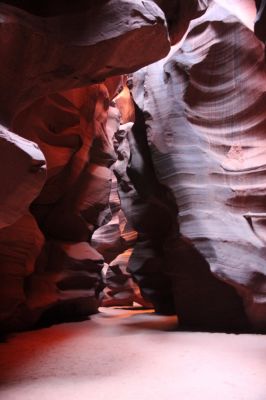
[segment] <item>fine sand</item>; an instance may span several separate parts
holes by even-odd
[[[0,344],[0,367],[1,375],[0,400],[138,400],[199,400],[266,400],[266,336],[262,335],[185,332],[176,330],[176,317],[159,317],[151,311],[102,308],[101,313],[84,322],[63,324],[39,330],[12,335],[6,343]]]

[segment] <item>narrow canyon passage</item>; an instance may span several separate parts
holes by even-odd
[[[0,362],[0,400],[266,400],[266,58],[266,0],[109,0],[66,2],[62,0],[0,0]]]
[[[176,318],[155,315],[151,310],[129,310],[121,308],[101,308],[100,313],[91,317],[89,321],[57,325],[44,329],[15,334],[5,343],[0,345],[0,357],[1,383],[0,396],[1,400],[66,400],[105,399],[128,400],[139,399],[144,400],[153,399],[168,400],[172,399],[205,400],[266,400],[266,345],[265,336],[259,335],[188,332],[176,330]]]

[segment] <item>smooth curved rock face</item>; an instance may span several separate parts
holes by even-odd
[[[114,0],[95,4],[82,3],[80,11],[77,5],[69,10],[69,6],[61,7],[61,14],[58,8],[53,17],[51,4],[40,4],[43,11],[43,17],[31,14],[36,4],[29,1],[23,2],[10,2],[17,6],[25,7],[29,12],[20,9],[3,3],[0,6],[0,55],[1,61],[0,98],[1,109],[0,114],[0,123],[12,131],[14,120],[22,110],[35,100],[48,94],[90,84],[98,80],[103,80],[108,76],[132,71],[165,55],[169,49],[169,43],[163,13],[153,2],[134,2]],[[23,207],[24,195],[20,205],[15,203],[17,210],[12,212],[19,218],[18,210],[29,205],[43,185],[43,177],[39,182],[35,181],[35,189],[29,197]],[[31,156],[35,164],[44,158],[35,147],[31,149]],[[3,147],[3,154],[10,146],[8,137],[5,143],[1,134],[1,140]],[[30,145],[28,144],[23,159],[27,159]],[[4,211],[7,220],[12,210]],[[31,181],[33,174],[23,180]],[[6,186],[3,182],[1,186],[5,192]],[[24,168],[21,163],[21,179]],[[67,14],[67,11],[76,12]],[[0,157],[4,160],[5,154]],[[10,218],[10,223],[15,221]]]
[[[108,118],[109,100],[109,94],[105,85],[97,84],[86,88],[76,89],[58,94],[51,95],[39,100],[21,114],[14,122],[14,129],[37,143],[45,155],[47,162],[48,175],[46,183],[40,194],[31,207],[46,235],[59,239],[76,241],[81,240],[86,240],[96,228],[100,226],[105,217],[111,185],[111,172],[109,168],[115,160],[111,139],[109,139],[106,126]]]
[[[28,253],[20,260],[21,267],[18,272],[18,295],[14,289],[6,303],[3,295],[0,320],[5,330],[29,328],[45,311],[44,320],[74,319],[96,311],[103,284],[101,274],[103,260],[99,253],[95,262],[89,242],[93,232],[110,219],[109,201],[112,174],[109,168],[115,160],[111,137],[118,122],[114,118],[108,128],[108,115],[110,100],[118,90],[122,77],[106,79],[111,76],[131,72],[166,55],[170,47],[167,29],[163,13],[153,1],[112,0],[69,5],[63,4],[58,8],[42,2],[39,15],[35,15],[36,4],[28,0],[21,2],[8,2],[14,5],[0,4],[0,49],[1,65],[0,88],[0,122],[23,139],[3,129],[1,135],[0,158],[10,169],[8,181],[1,175],[1,191],[3,203],[0,227],[11,224],[6,229],[12,230],[12,240],[31,246],[28,234],[22,241],[16,228],[16,220],[22,224],[29,206],[45,238],[40,246],[32,252],[33,260]],[[6,261],[0,265],[0,273],[8,280],[13,268],[12,254],[5,250],[7,244],[2,237],[0,258]],[[32,271],[26,276],[28,257],[32,260]],[[71,257],[65,246],[76,248]],[[45,179],[45,160],[47,169],[47,179]],[[10,270],[5,270],[6,264],[10,265]],[[59,257],[53,259],[53,252]],[[8,311],[6,304],[12,305]],[[105,80],[105,84],[96,83]],[[24,10],[14,6],[21,6]]]
[[[44,238],[42,233],[41,233],[33,216],[29,214],[26,214],[13,224],[0,230],[0,328],[1,332],[16,329],[24,329],[36,322],[37,315],[29,310],[27,302],[28,298],[25,283],[29,276],[34,272],[36,260],[41,251],[44,244]]]
[[[86,242],[75,243],[54,241],[47,241],[42,252],[37,261],[34,273],[29,276],[26,281],[27,306],[30,312],[37,314],[39,323],[43,324],[68,321],[87,318],[91,314],[96,313],[100,303],[99,296],[103,288],[103,284],[101,272],[104,261],[102,256]]]
[[[39,249],[40,254],[35,254],[35,267],[26,280],[21,277],[21,282],[26,288],[24,307],[23,323],[19,324],[17,320],[13,320],[13,325],[3,323],[4,329],[23,329],[38,319],[43,323],[56,322],[85,317],[96,311],[100,303],[100,293],[103,288],[101,271],[104,263],[102,256],[87,243],[95,229],[107,221],[109,216],[109,199],[111,187],[111,175],[110,166],[115,159],[111,138],[119,123],[119,119],[112,117],[108,124],[109,94],[105,85],[98,84],[90,87],[48,96],[36,102],[14,120],[13,126],[16,131],[37,143],[46,157],[48,176],[43,189],[31,206],[31,210],[46,238],[45,246]],[[12,310],[8,320],[12,321]],[[17,231],[13,230],[14,239]]]
[[[156,1],[166,13],[172,44],[181,39],[192,19],[186,39],[171,51],[167,58],[137,73],[133,79],[135,106],[121,95],[116,101],[121,111],[121,123],[136,122],[123,125],[118,131],[119,117],[111,101],[123,83],[123,77],[105,78],[130,72],[161,58],[169,52],[169,40],[163,13],[153,1],[105,0],[64,4],[61,0],[55,5],[41,1],[39,11],[32,0],[11,0],[0,4],[0,54],[1,58],[0,93],[0,121],[3,126],[0,136],[0,159],[9,165],[9,174],[2,173],[1,191],[3,204],[0,214],[0,256],[1,296],[0,323],[4,330],[23,329],[30,327],[40,318],[45,323],[81,318],[97,311],[103,287],[102,273],[104,259],[89,243],[96,229],[109,222],[98,237],[98,244],[110,259],[106,280],[109,289],[106,300],[111,304],[136,298],[136,290],[126,270],[127,265],[141,288],[142,294],[153,302],[157,311],[177,313],[183,326],[205,329],[246,329],[249,325],[245,314],[255,326],[264,329],[266,324],[265,217],[265,80],[264,47],[245,26],[217,5],[205,0],[183,2],[163,0]],[[114,169],[118,182],[122,206],[138,237],[130,258],[131,248],[111,261],[118,253],[117,239],[127,246],[134,231],[123,225],[110,201],[112,178],[111,166],[116,160],[112,140],[115,131],[114,146],[118,156]],[[108,250],[109,243],[117,245],[113,253]],[[113,223],[119,230],[107,231]],[[110,243],[101,242],[106,237]]]
[[[120,187],[114,173],[112,175],[112,187],[109,199],[110,210],[112,217],[108,223],[102,226],[94,232],[91,243],[104,257],[107,269],[103,271],[105,286],[101,304],[104,306],[115,306],[132,305],[136,302],[145,306],[152,306],[142,298],[138,286],[133,282],[132,277],[128,271],[128,264],[132,251],[137,239],[137,233],[132,227],[130,223],[121,209],[121,203],[120,199],[121,191],[117,189]],[[113,106],[109,108],[107,127],[110,139],[112,138],[116,152],[116,160],[112,167],[112,171],[116,173],[121,184],[123,167],[127,168],[127,158],[124,156],[127,151],[126,147],[120,146],[121,140],[119,125],[120,121],[125,121],[134,118],[134,109],[128,88],[124,87],[123,91],[116,97]]]
[[[215,0],[215,2],[219,4],[222,7],[227,9],[230,13],[234,15],[245,25],[250,29],[253,31],[254,30],[254,26],[256,15],[256,4],[257,0],[234,0],[233,2],[230,0]]]
[[[225,10],[213,3],[202,17],[191,22],[188,34],[181,48],[170,57],[151,66],[134,75],[134,97],[144,114],[148,141],[157,177],[161,183],[172,190],[179,210],[178,220],[182,237],[187,238],[185,247],[175,242],[169,243],[167,251],[171,256],[170,271],[174,285],[177,312],[188,325],[221,327],[240,327],[246,325],[236,293],[242,297],[249,319],[256,327],[265,329],[266,320],[265,217],[266,166],[265,161],[265,134],[266,125],[265,102],[266,84],[263,46],[250,31]],[[227,294],[226,283],[235,289]],[[214,280],[208,270],[218,279]],[[212,290],[217,285],[217,291]]]
[[[129,222],[138,234],[131,257],[128,262],[128,269],[139,286],[144,299],[153,303],[157,312],[175,313],[171,288],[171,282],[166,270],[163,248],[168,239],[177,229],[175,221],[176,207],[166,187],[160,184],[157,179],[152,165],[145,135],[144,119],[136,107],[135,114],[135,125],[131,122],[121,125],[120,129],[115,135],[115,147],[118,159],[114,166],[114,171],[118,181],[119,196],[121,200],[121,206]]]
[[[136,233],[129,224],[122,210],[120,200],[118,194],[117,181],[113,173],[112,180],[112,186],[109,201],[110,211],[112,217],[108,223],[103,225],[94,232],[92,238],[92,246],[103,255],[106,263],[110,264],[118,255],[122,253],[128,248],[133,246],[136,239]]]
[[[104,290],[104,296],[102,301],[102,305],[106,307],[113,306],[133,306],[134,302],[139,304],[147,308],[153,308],[152,304],[145,300],[144,299],[141,294],[138,286],[133,280],[131,275],[128,270],[128,264],[133,250],[134,249],[130,248],[125,251],[117,256],[109,265],[105,274],[104,279],[106,286]]]
[[[0,208],[0,229],[13,224],[22,216],[26,214],[30,203],[34,200],[41,190],[45,182],[46,178],[45,158],[43,154],[35,143],[28,141],[0,126],[0,151],[1,155],[0,190],[1,207]]]
[[[36,99],[47,94],[87,85],[104,79],[109,76],[132,72],[143,66],[162,58],[168,53],[170,47],[163,12],[151,1],[111,0],[107,2],[93,4],[89,3],[87,10],[70,14],[42,18],[11,6],[1,3],[0,7],[1,25],[0,43],[1,73],[3,77],[0,81],[1,122],[10,123],[17,112]]]
[[[156,3],[161,7],[165,14],[168,26],[171,43],[174,44],[181,41],[188,28],[189,24],[191,20],[200,16],[204,11],[207,7],[210,0],[155,0]]]

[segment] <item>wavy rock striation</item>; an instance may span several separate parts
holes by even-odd
[[[169,39],[163,12],[151,1],[114,0],[74,4],[43,2],[37,4],[29,0],[18,2],[14,0],[0,4],[0,49],[1,65],[0,88],[0,121],[2,125],[0,141],[1,162],[5,164],[5,174],[1,172],[1,180],[0,249],[0,274],[3,282],[8,282],[10,289],[6,289],[1,296],[0,324],[2,330],[24,329],[30,327],[42,316],[45,322],[83,317],[97,310],[100,292],[103,286],[101,271],[104,264],[103,257],[89,245],[93,231],[110,219],[109,204],[112,177],[110,167],[115,159],[110,133],[115,127],[108,128],[108,118],[109,104],[120,83],[120,78],[105,78],[131,72],[166,55],[170,48]],[[12,243],[15,252],[9,250]]]
[[[182,324],[192,327],[214,329],[247,329],[249,322],[258,329],[266,329],[266,317],[265,210],[266,171],[265,156],[266,145],[265,138],[266,119],[265,106],[266,81],[264,57],[264,48],[251,31],[226,10],[212,2],[202,16],[191,22],[186,38],[180,48],[174,49],[169,57],[150,66],[135,74],[133,80],[133,96],[143,114],[147,131],[147,140],[157,178],[161,183],[171,190],[177,204],[180,235],[176,234],[164,247],[168,261],[165,267],[171,276],[176,310]]]
[[[144,120],[139,109],[135,109],[135,123],[129,122],[121,126],[119,131],[115,135],[115,147],[118,157],[118,161],[113,168],[117,177],[119,194],[121,201],[121,206],[124,211],[129,222],[138,234],[133,251],[128,263],[128,269],[139,286],[144,299],[152,302],[157,312],[167,313],[174,312],[173,298],[171,290],[171,281],[165,270],[165,262],[163,248],[168,239],[176,230],[175,216],[176,212],[176,206],[167,188],[159,183],[156,177],[148,149],[145,133]]]

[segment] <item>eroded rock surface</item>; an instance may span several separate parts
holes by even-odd
[[[187,36],[181,47],[165,60],[160,61],[134,75],[134,99],[143,112],[147,129],[147,138],[157,179],[173,193],[178,209],[178,220],[181,236],[177,236],[172,242],[168,241],[164,251],[169,255],[168,268],[172,281],[176,309],[181,321],[190,326],[208,326],[215,329],[244,327],[246,323],[241,300],[245,307],[245,313],[254,326],[265,329],[266,320],[266,283],[264,222],[265,214],[265,129],[266,125],[265,102],[266,79],[265,75],[264,48],[251,31],[243,25],[231,13],[212,2],[203,15],[191,22]]]
[[[264,1],[257,2],[258,12],[254,35],[249,15],[255,8],[251,1],[242,2],[243,12],[234,13],[239,2],[199,0],[183,1],[153,0],[102,0],[98,2],[58,3],[10,0],[0,4],[0,106],[0,158],[3,166],[0,176],[0,259],[1,295],[0,321],[2,330],[28,329],[37,322],[46,323],[84,318],[97,311],[102,297],[104,267],[107,286],[103,300],[109,305],[151,301],[158,312],[177,314],[182,325],[189,328],[223,330],[266,329],[265,208],[265,157],[266,101]],[[130,80],[134,103],[127,88],[117,95],[124,83],[126,74],[139,70]],[[173,46],[169,54],[170,48],[165,16]],[[132,279],[140,285],[141,295]],[[218,3],[227,5],[225,10]]]
[[[77,10],[70,14],[64,14],[64,7],[60,15],[44,17],[33,15],[21,9],[1,3],[0,9],[2,33],[0,38],[2,79],[0,85],[1,121],[10,122],[20,109],[35,99],[51,92],[57,92],[76,87],[84,86],[103,79],[108,76],[131,72],[166,55],[169,50],[169,46],[163,13],[152,1],[142,1],[112,0],[105,2],[100,2],[96,4],[89,2],[85,10]]]
[[[3,282],[8,281],[11,290],[3,293],[0,320],[2,330],[24,329],[33,325],[41,316],[48,321],[75,319],[97,311],[100,293],[103,287],[101,271],[104,263],[102,256],[90,247],[89,242],[94,231],[111,218],[108,204],[112,177],[110,167],[115,160],[108,124],[109,103],[119,86],[120,77],[105,79],[112,76],[131,72],[166,55],[170,48],[169,39],[163,12],[151,1],[110,0],[69,5],[62,2],[57,4],[40,2],[39,7],[32,1],[0,3],[0,55],[1,59],[0,98],[1,145],[0,149],[1,159],[5,164],[6,174],[1,173],[1,227],[5,227],[1,233],[0,271]],[[10,241],[16,243],[18,254],[13,261],[12,251],[7,249],[10,245]],[[34,235],[41,238],[35,244]],[[27,250],[20,255],[19,248]]]
[[[1,201],[0,214],[0,229],[13,224],[22,216],[27,213],[29,205],[40,192],[46,180],[46,162],[43,154],[35,143],[28,141],[4,128],[0,126],[0,137],[1,159],[2,166],[0,174],[0,197]]]
[[[152,302],[155,307],[156,311],[164,313],[174,312],[173,297],[171,289],[171,281],[167,273],[164,257],[163,246],[172,234],[176,232],[176,207],[167,188],[160,184],[157,180],[151,160],[146,140],[144,120],[140,112],[136,107],[135,123],[129,122],[121,126],[119,131],[115,135],[115,147],[118,157],[114,170],[118,180],[118,188],[121,201],[121,206],[125,213],[128,220],[138,235],[128,265],[128,269],[140,287],[144,298]],[[167,203],[167,193],[170,195]]]

